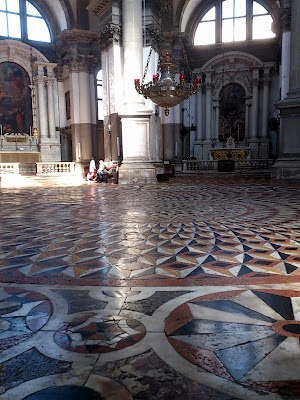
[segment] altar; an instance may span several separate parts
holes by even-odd
[[[212,160],[217,161],[221,160],[223,161],[225,160],[238,161],[246,160],[250,154],[250,149],[248,148],[214,148],[209,150],[212,158]]]
[[[0,163],[33,163],[40,162],[40,152],[32,151],[23,151],[19,150],[21,151],[0,151]]]

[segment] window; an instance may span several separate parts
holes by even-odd
[[[31,40],[43,42],[51,42],[50,32],[46,22],[43,16],[33,4],[28,1],[20,0],[0,0],[0,36],[25,40]]]
[[[102,120],[104,119],[103,100],[103,74],[102,70],[99,70],[96,77],[97,83],[97,104],[98,116],[98,120]]]
[[[262,39],[276,37],[272,30],[273,19],[269,12],[259,2],[251,0],[216,0],[214,6],[205,13],[200,22],[195,33],[194,42],[195,45],[203,45],[224,42],[233,42],[254,39]]]

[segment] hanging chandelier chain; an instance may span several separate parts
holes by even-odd
[[[181,47],[182,53],[183,53],[185,62],[187,66],[190,77],[192,80],[193,76],[192,71],[191,71],[188,59],[187,53],[184,46],[183,41],[181,37],[179,30],[178,32],[178,36]]]
[[[142,85],[144,84],[145,78],[147,74],[151,57],[152,55],[154,44],[156,41],[158,36],[159,30],[157,26],[156,28],[153,35],[151,47],[149,53],[146,64],[142,80]],[[170,6],[170,2],[171,0],[166,1],[168,2],[162,1],[161,6],[159,10],[158,16],[158,20],[161,25],[162,22],[162,15],[164,10],[167,12],[169,10]],[[159,66],[160,62],[158,60],[157,72],[157,74],[159,70]]]

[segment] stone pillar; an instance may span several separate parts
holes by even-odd
[[[289,89],[290,67],[290,58],[291,54],[290,50],[291,42],[291,12],[290,8],[280,8],[279,12],[281,23],[282,35],[282,39],[281,48],[282,46],[281,55],[281,73],[280,77],[281,81],[281,100],[286,98]]]
[[[215,132],[214,137],[217,141],[219,138],[219,123],[220,113],[219,102],[219,98],[218,101],[216,101],[214,105],[215,109]]]
[[[263,98],[262,121],[262,136],[259,149],[259,158],[262,159],[268,159],[269,155],[269,140],[268,136],[269,120],[269,95],[270,81],[269,68],[264,69],[263,86]]]
[[[175,157],[179,157],[178,156],[178,142],[177,145],[177,150],[176,149],[175,146],[176,146],[174,142],[174,132],[175,114],[175,110],[173,106],[170,110],[169,115],[167,116],[163,114],[162,118],[163,124],[163,159],[166,160],[173,160]],[[176,155],[176,150],[177,151],[177,156]]]
[[[203,159],[205,160],[209,160],[210,158],[210,149],[212,145],[212,90],[211,73],[207,73],[206,78],[206,86],[205,84],[206,92],[206,114],[205,133],[204,137],[205,135],[203,150],[204,154],[203,155]]]
[[[48,138],[48,116],[47,107],[46,92],[45,88],[46,80],[47,78],[43,75],[38,75],[35,79],[36,85],[37,83],[38,105],[38,113],[39,129],[39,133],[41,140],[41,141],[46,138]]]
[[[127,0],[122,2],[122,22],[124,65],[124,74],[123,78],[124,86],[124,106],[120,113],[121,117],[122,129],[123,162],[119,170],[119,184],[142,183],[157,183],[155,167],[153,165],[153,155],[151,154],[150,117],[153,111],[146,108],[143,97],[136,92],[134,84],[134,79],[141,79],[143,72],[143,52],[142,11],[142,0]]]
[[[249,118],[250,113],[249,110],[251,104],[251,100],[248,98],[246,98],[245,103],[245,139],[247,142],[250,136]]]
[[[278,158],[273,167],[272,172],[272,177],[277,178],[300,178],[300,142],[299,137],[300,115],[300,0],[291,0],[291,43],[290,47],[291,55],[289,89],[287,97],[275,104],[276,108],[280,110],[280,128],[278,140]]]
[[[251,158],[257,159],[259,157],[258,150],[258,145],[259,141],[257,137],[258,117],[258,99],[259,77],[259,71],[260,70],[256,69],[253,71],[252,92],[252,102],[251,127],[249,145],[250,146]]]
[[[54,80],[55,79],[47,77],[49,78],[46,80],[47,90],[47,97],[48,101],[47,106],[48,104],[49,133],[50,139],[52,139],[56,137],[55,124],[54,102],[53,89]]]
[[[210,140],[212,137],[212,130],[211,132],[212,124],[212,82],[210,81],[211,77],[209,77],[209,81],[206,82],[206,121],[205,136],[205,140]]]
[[[80,130],[81,156],[82,161],[88,161],[93,157],[92,150],[92,124],[91,111],[92,107],[91,103],[90,82],[90,76],[88,70],[79,70],[79,94],[80,92],[79,101],[79,108]]]
[[[95,66],[100,64],[99,37],[99,33],[95,32],[77,29],[65,30],[58,36],[56,48],[57,52],[57,60],[64,76],[65,82],[64,94],[70,91],[70,114],[67,118],[66,124],[71,125],[72,141],[72,158],[76,163],[76,173],[83,175],[85,167],[93,155],[92,152],[93,145],[92,140],[92,131],[96,129],[97,123],[95,109],[96,98],[95,75]],[[92,80],[94,80],[94,84],[90,85]]]
[[[202,85],[198,90],[196,94],[196,140],[194,144],[194,156],[198,159],[202,159],[203,157],[203,92]]]

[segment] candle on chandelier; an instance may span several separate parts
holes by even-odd
[[[153,82],[155,85],[158,81],[159,75],[158,74],[154,74],[153,77]]]
[[[185,75],[184,74],[180,74],[179,79],[180,77],[180,83],[184,83],[185,79]]]
[[[201,78],[196,78],[195,81],[195,86],[198,87],[201,85]]]
[[[134,79],[134,83],[136,88],[140,88],[140,79]]]

